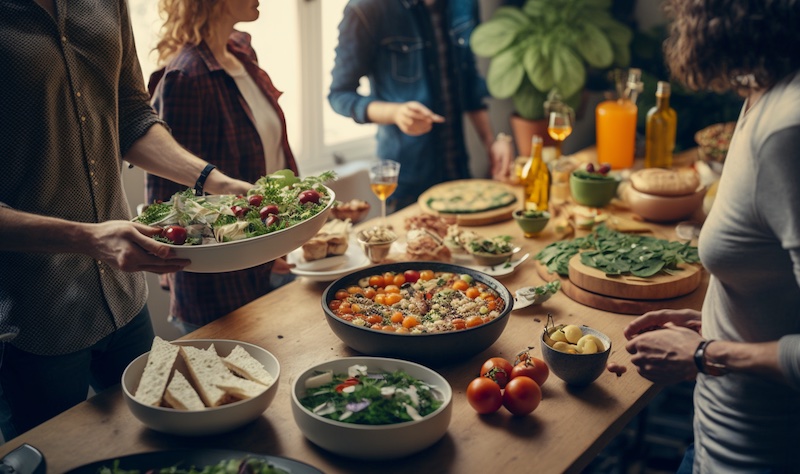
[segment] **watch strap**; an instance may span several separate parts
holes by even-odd
[[[217,167],[215,165],[208,163],[204,168],[198,178],[195,184],[194,189],[196,196],[200,196],[204,195],[204,186],[207,178],[211,171]]]

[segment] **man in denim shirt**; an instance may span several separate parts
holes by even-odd
[[[445,181],[470,177],[469,160],[464,140],[462,116],[465,111],[492,161],[492,177],[504,180],[508,175],[514,153],[510,139],[495,140],[483,100],[488,94],[484,81],[478,74],[468,40],[478,21],[478,6],[475,0],[350,0],[339,28],[339,37],[329,99],[331,106],[339,114],[352,117],[357,123],[379,123],[377,155],[381,158],[395,160],[402,164],[398,188],[390,199],[396,210],[416,201],[417,197],[432,185]],[[371,91],[369,96],[360,95],[356,90],[363,75],[369,78]]]

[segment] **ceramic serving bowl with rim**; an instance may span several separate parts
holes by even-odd
[[[331,189],[326,187],[329,196],[327,206],[316,215],[291,227],[260,236],[228,242],[199,245],[178,245],[164,244],[172,247],[176,258],[189,259],[192,263],[182,270],[199,273],[215,273],[241,270],[263,264],[274,260],[288,253],[301,246],[315,235],[326,222],[332,206],[335,201],[335,194]],[[208,199],[215,199],[217,196],[207,196]]]
[[[148,352],[134,359],[123,372],[121,384],[124,401],[134,416],[146,426],[154,430],[166,433],[185,436],[201,436],[217,434],[229,431],[244,425],[260,417],[269,406],[277,393],[280,374],[280,364],[274,355],[261,347],[241,341],[214,339],[174,340],[172,344],[206,349],[213,343],[218,356],[226,357],[238,344],[260,363],[275,380],[272,385],[256,397],[202,410],[180,410],[167,407],[146,405],[133,398],[147,362]],[[189,381],[191,379],[179,353],[174,370],[180,370]]]
[[[605,346],[603,351],[591,354],[574,354],[556,350],[545,342],[545,335],[543,331],[540,341],[544,361],[547,363],[552,373],[569,385],[578,386],[588,385],[598,378],[605,370],[611,347],[611,339],[601,332],[587,326],[580,326],[583,335],[593,335],[600,339]],[[552,334],[553,328],[549,328]]]
[[[634,213],[649,221],[656,222],[672,222],[687,218],[703,206],[703,202],[708,188],[702,187],[689,194],[680,196],[664,196],[645,193],[637,190],[631,184],[624,186],[620,193],[623,199]]]
[[[303,434],[312,442],[324,449],[338,455],[363,459],[389,459],[407,456],[420,451],[434,444],[446,434],[452,416],[452,389],[446,379],[436,372],[424,366],[404,360],[373,357],[350,357],[324,362],[309,368],[296,377],[292,386],[291,395],[292,411],[295,421]],[[409,375],[434,387],[443,396],[443,403],[437,410],[419,420],[385,425],[363,425],[337,421],[318,415],[307,409],[299,402],[307,393],[305,385],[306,380],[318,373],[331,370],[335,373],[347,373],[348,368],[354,365],[366,365],[370,373],[402,370]]]
[[[507,325],[509,315],[513,307],[513,295],[500,281],[479,271],[462,266],[439,262],[425,261],[414,261],[410,262],[382,264],[357,271],[338,279],[329,285],[322,295],[321,305],[329,325],[336,336],[351,348],[363,354],[377,356],[394,357],[434,364],[441,364],[448,361],[462,360],[485,350],[497,340]],[[407,270],[416,270],[420,271],[425,269],[458,274],[467,274],[477,281],[485,284],[496,292],[504,302],[504,308],[496,318],[473,328],[438,333],[404,334],[374,330],[368,327],[357,326],[336,316],[329,308],[329,303],[334,299],[337,291],[355,285],[361,280],[370,276],[387,272],[402,273]]]

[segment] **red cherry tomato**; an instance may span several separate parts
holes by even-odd
[[[187,238],[187,233],[186,229],[180,226],[174,225],[163,228],[161,235],[176,245],[183,245]]]
[[[603,163],[599,169],[599,172],[604,175],[610,172],[611,168],[610,164],[606,163]]]
[[[263,201],[263,196],[261,195],[252,195],[248,197],[248,202],[251,207],[257,207],[261,205]]]
[[[265,220],[264,222],[267,227],[269,227],[277,224],[280,222],[280,218],[274,214],[270,214]]]
[[[535,410],[541,402],[542,396],[541,387],[532,379],[525,376],[520,376],[510,380],[503,393],[503,406],[513,414],[519,416],[528,414]]]
[[[594,172],[595,170],[594,166],[592,163],[588,163],[586,166],[586,171],[590,173]]]
[[[484,362],[479,375],[492,379],[499,385],[501,389],[505,387],[511,377],[511,372],[513,368],[510,362],[500,357],[493,357]]]
[[[420,275],[419,271],[413,270],[406,270],[403,275],[405,279],[406,282],[414,283],[419,280],[420,276]]]
[[[300,203],[305,204],[310,202],[316,204],[318,204],[320,200],[320,194],[315,190],[305,190],[300,193],[298,197]]]
[[[273,204],[269,205],[265,206],[260,209],[259,214],[262,220],[266,220],[269,215],[279,215],[279,208]]]
[[[249,209],[247,207],[243,207],[238,205],[231,206],[231,210],[235,216],[240,217],[246,214]]]
[[[539,386],[543,385],[549,376],[550,370],[546,363],[541,359],[533,357],[529,357],[525,361],[521,362],[514,366],[510,374],[510,378],[513,379],[519,376],[526,376],[534,380]]]
[[[485,377],[477,377],[468,385],[466,393],[469,404],[480,414],[488,414],[496,412],[503,405],[503,397],[501,389],[499,385],[490,379]]]

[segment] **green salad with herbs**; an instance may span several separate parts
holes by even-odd
[[[116,459],[111,467],[104,467],[98,470],[98,474],[237,474],[241,473],[256,474],[290,474],[290,472],[284,469],[274,466],[271,462],[253,458],[247,458],[238,460],[224,460],[213,466],[197,467],[193,466],[185,467],[174,466],[161,468],[150,469],[143,471],[136,469],[123,469],[119,467],[120,461]]]
[[[564,276],[569,276],[569,260],[580,252],[581,263],[604,272],[607,276],[630,275],[642,278],[648,278],[660,273],[673,274],[682,271],[678,264],[687,263],[691,264],[700,262],[697,248],[688,242],[669,241],[650,236],[622,233],[608,228],[604,225],[600,225],[591,233],[583,237],[555,242],[545,247],[534,257],[547,267],[549,271]]]
[[[154,236],[156,240],[175,245],[196,245],[226,242],[255,237],[291,227],[320,213],[331,203],[332,197],[323,183],[337,178],[332,171],[300,179],[290,170],[282,170],[260,178],[245,196],[227,195],[195,196],[192,188],[176,193],[166,202],[156,202],[149,205],[133,221],[149,225],[162,227],[162,233]]]
[[[401,370],[390,372],[367,372],[367,366],[356,365],[350,368],[347,374],[320,373],[308,379],[306,383],[306,395],[299,400],[303,406],[317,415],[342,422],[369,425],[386,425],[421,419],[437,410],[444,403],[444,396],[437,388],[414,378]]]

